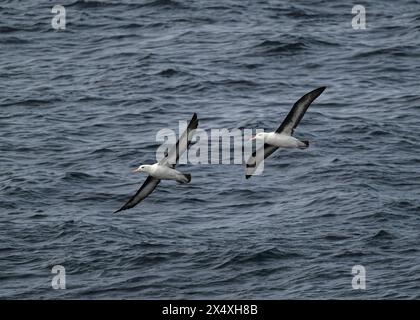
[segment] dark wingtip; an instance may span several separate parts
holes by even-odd
[[[317,88],[306,94],[301,98],[311,97],[312,102],[315,99],[320,96],[327,87],[326,86],[322,86],[322,87]]]
[[[189,123],[189,128],[196,128],[198,125],[198,117],[196,113],[194,113],[192,118],[191,119]]]
[[[253,175],[246,175],[246,179],[248,179]]]
[[[323,86],[318,88],[314,91],[319,91],[319,95],[320,94],[327,88],[327,86]]]
[[[113,214],[115,214],[119,212],[125,210],[122,208],[119,209],[113,212]]]
[[[185,174],[186,177],[188,181],[188,183],[191,182],[192,177],[191,174]]]

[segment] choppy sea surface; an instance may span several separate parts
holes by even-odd
[[[173,0],[123,1],[111,0],[19,1],[3,0],[0,4],[0,298],[17,299],[105,299],[213,299],[236,298],[286,299],[309,298],[336,299],[420,298],[420,80],[420,1],[396,2],[366,1],[366,30],[352,29],[352,3],[323,1],[285,1]],[[146,176],[130,173],[138,164],[155,162],[156,132],[164,128],[177,129],[179,120],[188,120],[195,111],[200,119],[200,128],[259,128],[275,130],[296,100],[306,92],[324,85],[328,87],[309,109],[294,135],[312,141],[309,149],[278,151],[266,160],[264,174],[246,181],[242,165],[182,165],[177,168],[192,174],[193,180],[187,186],[165,181],[140,205],[119,215],[112,214],[141,186]],[[51,7],[59,3],[66,7],[66,30],[56,31],[51,26]],[[66,270],[66,290],[52,290],[52,266],[61,264]],[[352,289],[352,266],[363,265],[366,271],[366,290]]]

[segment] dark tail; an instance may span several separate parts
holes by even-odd
[[[187,179],[187,182],[188,184],[191,180],[191,174],[183,174],[186,179]]]
[[[309,147],[309,141],[307,140],[303,140],[301,141],[303,144],[304,145],[299,148],[304,149],[305,149]]]
[[[191,180],[191,174],[186,173],[182,173],[181,176],[181,178],[176,181],[180,183],[182,184],[187,183],[189,183]]]

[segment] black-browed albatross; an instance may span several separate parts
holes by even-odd
[[[258,150],[254,151],[252,155],[248,160],[246,164],[246,179],[250,178],[256,170],[260,163],[279,148],[299,148],[304,149],[309,146],[309,141],[300,141],[292,136],[295,129],[303,117],[308,108],[311,104],[327,87],[320,87],[302,96],[293,106],[291,110],[279,127],[275,132],[261,132],[252,138],[252,140],[256,139],[264,141],[264,145]]]
[[[175,170],[175,165],[178,161],[180,156],[187,150],[191,142],[193,134],[193,130],[197,129],[198,123],[197,115],[195,112],[186,129],[180,137],[174,146],[171,147],[162,160],[152,165],[141,165],[132,172],[144,172],[149,174],[149,175],[143,184],[134,196],[124,204],[121,208],[114,212],[115,213],[134,207],[152,193],[161,180],[174,180],[180,183],[189,183],[191,180],[191,175]]]

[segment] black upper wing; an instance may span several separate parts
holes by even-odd
[[[185,131],[178,140],[175,146],[170,149],[166,155],[158,164],[170,166],[170,167],[174,168],[180,156],[189,146],[191,142],[192,136],[192,130],[196,129],[198,125],[198,120],[197,115],[198,114],[194,113],[192,118]],[[134,196],[123,206],[118,210],[113,213],[119,212],[123,210],[129,209],[135,206],[144,199],[150,194],[152,193],[161,180],[153,177],[149,175],[146,180]]]
[[[321,87],[306,94],[297,101],[293,106],[291,110],[276,132],[285,134],[292,135],[294,130],[297,126],[303,117],[306,111],[311,104],[327,87]],[[253,152],[252,156],[248,160],[246,164],[246,179],[250,178],[254,173],[263,160],[269,156],[279,148],[268,144],[264,144],[264,146],[257,150]]]
[[[280,126],[276,131],[276,133],[281,133],[291,135],[293,134],[293,131],[297,126],[303,117],[306,111],[311,104],[327,87],[321,87],[306,94],[299,99],[293,106],[291,110]]]
[[[150,194],[152,193],[161,180],[155,178],[149,175],[148,177],[140,188],[134,196],[129,200],[118,210],[113,213],[116,213],[120,211],[132,208],[144,199]]]
[[[174,146],[170,148],[163,159],[159,161],[159,165],[164,165],[172,167],[175,167],[175,165],[178,161],[180,156],[187,150],[191,143],[192,137],[193,136],[192,131],[198,128],[198,121],[197,114],[194,112],[193,116],[188,125],[187,128],[180,137]]]

